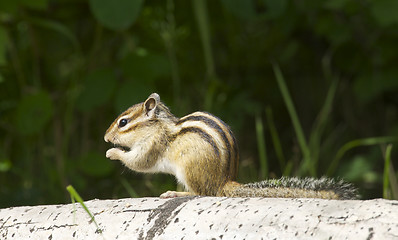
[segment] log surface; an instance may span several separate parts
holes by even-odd
[[[242,198],[198,197],[184,197],[171,199],[143,198],[112,200],[93,200],[84,202],[94,216],[99,228],[92,222],[90,217],[78,203],[62,205],[49,205],[26,207],[14,207],[0,210],[0,239],[190,239],[331,239],[398,239],[398,201],[379,199],[362,201],[358,200],[341,201],[337,200],[305,199]]]

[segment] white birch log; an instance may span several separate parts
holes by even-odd
[[[92,222],[89,216],[79,204],[53,205],[25,207],[14,207],[0,210],[0,239],[179,239],[339,239],[398,239],[398,201],[378,199],[362,201],[356,200],[341,201],[337,200],[305,199],[237,198],[195,197],[184,197],[171,199],[145,198],[110,200],[93,200],[84,202],[94,216],[99,228]]]

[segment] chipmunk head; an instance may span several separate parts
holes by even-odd
[[[170,112],[168,108],[160,101],[160,97],[157,93],[153,93],[147,98],[145,102],[134,105],[121,114],[116,119],[107,130],[104,139],[107,142],[113,143],[116,148],[126,153],[130,151],[135,147],[141,147],[147,143],[151,145],[153,137],[160,134],[163,129],[165,129],[164,124],[167,122],[174,121],[175,117]]]

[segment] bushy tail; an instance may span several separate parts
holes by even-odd
[[[230,197],[258,197],[281,198],[311,198],[334,199],[339,199],[343,200],[350,199],[358,199],[357,189],[350,183],[345,182],[341,179],[339,180],[323,177],[318,179],[309,177],[304,178],[290,177],[283,177],[279,179],[271,179],[259,182],[245,184],[241,184],[234,182],[228,182],[219,195]]]

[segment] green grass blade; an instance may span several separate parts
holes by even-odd
[[[290,176],[292,172],[293,168],[293,161],[288,161],[285,168],[284,167],[283,174],[281,175],[286,176]]]
[[[385,156],[384,168],[383,181],[383,198],[386,199],[391,199],[390,185],[389,182],[390,163],[391,156],[392,144],[388,144],[386,149]]]
[[[264,178],[268,178],[268,168],[266,150],[266,145],[264,135],[264,129],[262,121],[260,114],[256,114],[255,121],[257,139],[257,143],[259,155],[260,165],[261,177]]]
[[[68,185],[66,188],[69,193],[70,193],[72,200],[73,204],[75,200],[80,203],[80,204],[89,216],[90,216],[91,220],[92,221],[94,222],[97,228],[97,231],[100,233],[102,233],[101,228],[100,230],[99,226],[95,220],[94,216],[93,215],[89,210],[86,205],[85,205],[83,200],[77,192],[73,187],[74,186]]]
[[[122,178],[121,181],[122,185],[124,186],[128,193],[129,193],[130,197],[137,198],[140,196],[137,193],[131,186],[127,181],[126,179]]]
[[[312,176],[316,176],[316,172],[314,167],[311,163],[311,156],[310,151],[302,128],[291,97],[285,82],[281,71],[278,65],[274,64],[273,67],[274,73],[280,90],[282,95],[289,114],[296,134],[299,145],[303,155],[303,161],[302,166],[300,169],[300,174],[307,170]]]
[[[204,52],[204,56],[206,67],[207,75],[210,79],[211,78],[215,75],[213,58],[211,45],[210,42],[210,32],[209,27],[207,10],[206,1],[200,0],[192,0],[194,10],[197,24],[198,24],[199,31],[202,44]]]
[[[335,171],[340,162],[341,159],[346,152],[351,149],[360,146],[367,146],[379,144],[384,143],[388,143],[398,141],[398,137],[394,137],[389,136],[385,137],[375,137],[371,138],[357,139],[349,142],[342,146],[338,151],[331,163],[328,169],[326,175],[331,176]]]
[[[269,131],[270,129],[270,133],[274,148],[282,172],[285,169],[286,165],[285,157],[283,151],[279,135],[276,128],[275,124],[271,107],[267,106],[266,111],[266,115],[268,126]]]
[[[164,26],[160,34],[165,44],[166,49],[168,57],[170,61],[173,92],[173,96],[174,104],[180,109],[177,109],[179,113],[182,110],[179,103],[181,94],[181,81],[179,68],[175,44],[176,34],[175,14],[175,9],[174,0],[168,0],[166,6],[167,4],[167,16],[166,14],[167,21]]]
[[[207,111],[211,111],[214,102],[214,98],[216,93],[216,89],[218,84],[218,80],[215,71],[215,67],[212,49],[211,44],[211,38],[209,26],[208,12],[207,8],[206,1],[202,0],[192,0],[192,4],[196,22],[198,27],[200,37],[202,45],[205,65],[206,67],[207,89],[205,97],[204,106]]]
[[[389,169],[389,184],[392,195],[392,199],[397,200],[398,200],[398,182],[397,175],[394,169],[393,161],[390,158]]]
[[[321,139],[330,113],[333,105],[333,102],[337,88],[338,82],[337,80],[334,80],[329,88],[325,101],[320,112],[311,132],[309,143],[311,153],[311,157],[312,161],[316,168],[317,164],[318,166],[321,144]]]

